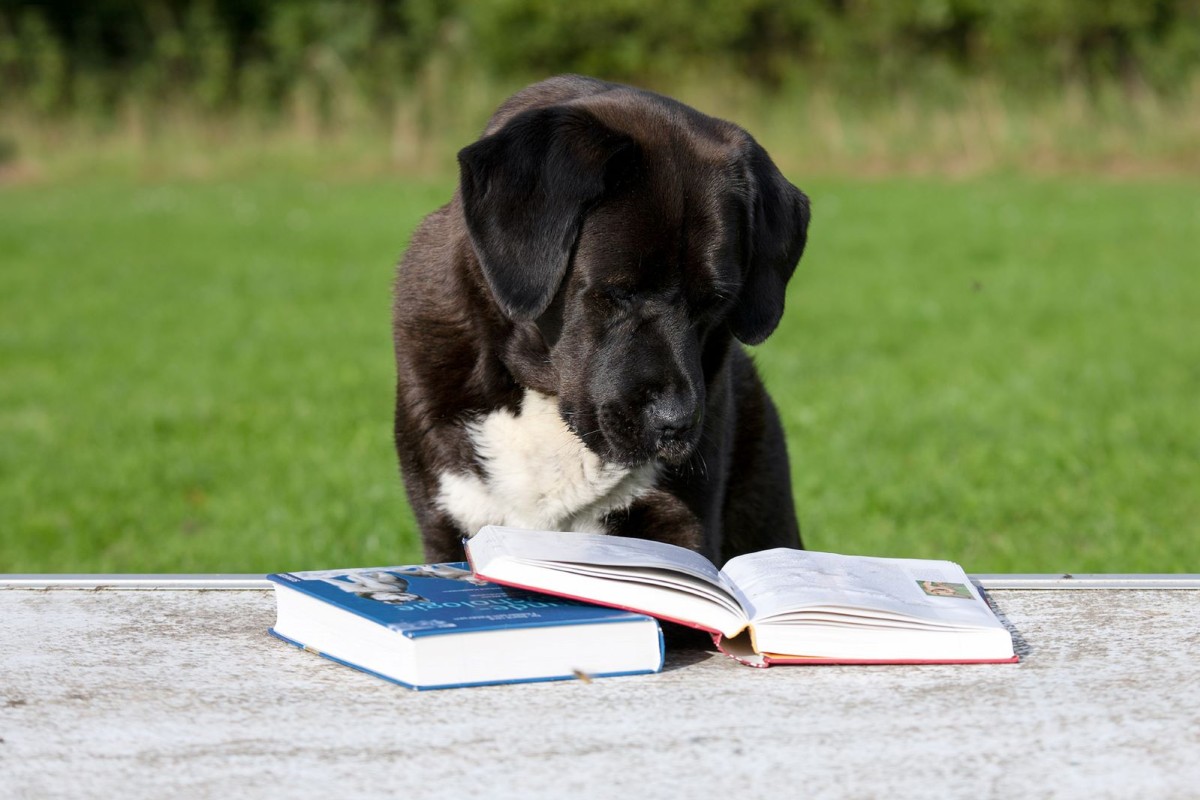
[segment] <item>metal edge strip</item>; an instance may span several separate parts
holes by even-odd
[[[1139,589],[1162,590],[1172,589],[1193,590],[1200,589],[1200,574],[1189,573],[1165,574],[1065,574],[981,574],[970,576],[988,590],[1030,590],[1093,589],[1107,590],[1114,589]]]
[[[273,585],[261,575],[253,574],[0,574],[0,589],[153,590],[264,590]],[[1159,590],[1174,589],[1200,589],[1200,574],[980,574],[970,576],[986,590],[1141,589]]]
[[[263,590],[271,588],[272,584],[262,574],[0,574],[0,589],[66,589],[89,590]]]

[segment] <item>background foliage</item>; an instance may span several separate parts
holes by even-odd
[[[493,75],[520,79],[564,71],[580,71],[631,80],[661,78],[713,62],[771,86],[798,79],[827,79],[868,92],[892,93],[914,81],[973,75],[1000,77],[1020,91],[1052,89],[1076,82],[1094,86],[1117,80],[1130,89],[1172,93],[1191,84],[1200,65],[1200,8],[1194,0],[1011,0],[999,4],[982,0],[823,0],[787,3],[776,0],[594,0],[584,4],[549,0],[494,0],[477,4],[458,0],[367,0],[363,2],[236,0],[162,0],[152,3],[99,0],[84,4],[63,0],[35,3],[6,1],[0,13],[0,64],[8,90],[25,95],[46,113],[76,103],[111,109],[130,91],[158,100],[181,94],[209,109],[237,102],[281,108],[291,93],[303,88],[322,95],[343,82],[354,87],[371,104],[385,109],[402,82],[436,58],[456,60]]]
[[[521,84],[556,72],[577,71],[659,88],[757,128],[796,164],[926,171],[940,162],[950,171],[1034,163],[1049,167],[1154,165],[1161,171],[1196,166],[1200,126],[1200,0],[895,0],[697,0],[558,2],[554,0],[365,0],[361,2],[236,0],[97,0],[93,2],[1,0],[0,5],[0,128],[10,160],[54,161],[62,150],[110,137],[144,152],[147,141],[203,135],[224,145],[282,132],[315,139],[358,136],[357,150],[377,148],[381,161],[406,168],[453,163],[436,145],[452,130],[456,141],[477,130],[496,100]],[[789,147],[789,134],[809,129]]]

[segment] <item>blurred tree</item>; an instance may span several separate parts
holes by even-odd
[[[362,106],[387,111],[396,93],[438,60],[504,79],[528,79],[571,70],[624,80],[667,80],[685,73],[723,68],[770,89],[800,76],[854,88],[886,92],[918,82],[953,81],[968,75],[994,78],[1024,91],[1114,83],[1129,91],[1173,92],[1191,86],[1200,67],[1200,0],[807,0],[591,0],[585,4],[549,0],[493,0],[476,4],[454,0],[149,0],[140,3],[127,0],[0,0],[0,92],[46,114],[79,103],[115,105],[131,92],[157,102],[181,98],[211,111],[234,104],[279,111],[304,94],[321,114],[349,97]]]

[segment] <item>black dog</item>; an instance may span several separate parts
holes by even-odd
[[[397,363],[396,444],[407,490],[430,562],[462,559],[461,539],[488,523],[549,530],[606,532],[673,542],[719,560],[771,546],[801,546],[792,502],[787,454],[778,417],[747,355],[734,341],[759,344],[775,329],[783,312],[785,287],[805,247],[809,199],[783,178],[765,151],[743,129],[651,92],[577,76],[563,76],[528,87],[500,106],[480,140],[459,152],[460,186],[451,202],[423,221],[397,271],[393,326]]]

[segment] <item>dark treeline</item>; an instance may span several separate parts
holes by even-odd
[[[986,77],[1018,92],[1052,92],[1062,87],[1109,87],[1166,97],[1194,87],[1200,64],[1200,0],[693,0],[492,0],[486,3],[463,0],[159,0],[152,2],[53,0],[30,2],[0,0],[0,100],[42,115],[71,111],[111,112],[131,97],[144,104],[175,103],[215,111],[234,108],[280,109],[298,89],[311,93],[318,109],[342,92],[353,91],[367,108],[384,112],[426,71],[442,68],[513,81],[567,71],[662,84],[676,76],[724,70],[768,90],[799,81],[860,92],[865,100],[917,84],[930,92],[965,78]]]

